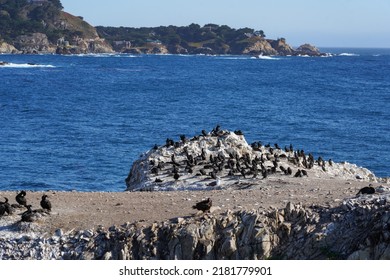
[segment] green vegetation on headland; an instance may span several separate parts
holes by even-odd
[[[321,55],[318,49],[310,45],[306,44],[295,50],[289,46],[284,38],[274,40],[266,38],[264,31],[247,28],[235,29],[225,25],[208,24],[204,26],[193,24],[184,27],[170,26],[165,26],[145,28],[91,26],[79,16],[74,16],[63,11],[63,7],[60,0],[0,0],[0,53],[53,53],[64,54],[117,52],[139,54],[228,54],[239,55],[243,54],[254,55],[309,55],[316,56]]]

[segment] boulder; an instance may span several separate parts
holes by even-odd
[[[264,55],[269,56],[274,55],[278,55],[278,53],[271,45],[267,40],[261,37],[255,37],[257,38],[251,40],[249,45],[242,51],[242,54],[257,55]]]
[[[320,178],[335,178],[373,182],[377,182],[375,175],[369,170],[350,163],[327,163],[318,160],[308,164],[310,157],[305,155],[298,156],[296,152],[269,146],[264,146],[256,142],[249,145],[241,131],[218,130],[217,133],[215,129],[210,132],[197,135],[190,139],[183,136],[177,141],[168,138],[164,146],[156,146],[142,155],[139,159],[134,162],[128,176],[125,181],[128,191],[206,190],[228,188],[234,185],[238,179],[250,184],[262,183],[268,176],[283,178],[287,176],[295,176],[295,172],[304,168],[309,177]],[[279,168],[294,170],[294,174],[288,175]],[[279,167],[272,168],[276,162]],[[300,177],[305,176],[301,173]]]
[[[325,54],[321,53],[319,49],[312,45],[308,44],[303,44],[296,49],[295,54],[295,55],[302,56],[321,56]]]
[[[272,47],[273,48],[277,51],[278,55],[283,56],[289,56],[294,54],[294,50],[291,46],[286,43],[285,39],[282,38],[282,39],[275,40],[271,40],[269,41]]]
[[[0,53],[9,54],[19,53],[18,52],[18,51],[14,46],[9,44],[5,42],[0,42]]]

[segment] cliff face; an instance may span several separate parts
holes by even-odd
[[[23,53],[33,54],[44,53],[51,53],[55,52],[55,46],[49,42],[48,38],[45,34],[39,33],[33,33],[30,35],[21,35],[16,38],[14,42],[14,45],[16,49]]]
[[[61,54],[95,53],[112,53],[113,51],[112,47],[106,40],[99,37],[95,28],[85,21],[80,17],[75,16],[65,12],[61,12],[59,19],[55,23],[57,28],[65,29],[71,31],[74,35],[67,38],[63,37],[56,41],[56,53]]]

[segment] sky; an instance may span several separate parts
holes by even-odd
[[[145,1],[121,0],[95,0],[91,1],[83,0],[61,0],[65,11],[78,16],[83,16],[86,21],[93,25],[134,27],[152,27],[173,25],[178,26],[187,26],[192,23],[203,25],[210,23],[229,26],[233,28],[241,28],[248,27],[257,30],[263,30],[269,40],[284,37],[291,46],[296,47],[305,43],[310,43],[319,47],[367,47],[390,48],[390,0],[329,0],[325,1],[313,0],[279,0],[275,1],[267,0],[198,0],[194,1],[178,0],[149,0]]]

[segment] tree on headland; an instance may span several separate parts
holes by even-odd
[[[263,30],[258,30],[260,31],[256,31],[255,30],[254,35],[259,36],[265,38],[266,36]]]
[[[52,3],[52,5],[56,7],[58,9],[63,10],[64,6],[63,8],[62,4],[60,0],[47,0]]]
[[[151,28],[111,27],[106,27],[100,26],[96,27],[100,36],[105,38],[112,43],[116,41],[130,41],[133,47],[141,47],[149,42],[153,40],[158,40],[168,46],[180,45],[186,48],[209,47],[224,53],[228,50],[228,45],[233,44],[238,41],[247,39],[250,36],[266,37],[262,30],[256,31],[251,28],[234,29],[226,25],[221,25],[210,23],[203,26],[194,23],[187,26],[163,26]]]

